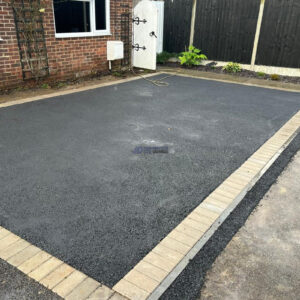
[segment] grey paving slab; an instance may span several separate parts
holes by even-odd
[[[157,87],[142,80],[0,109],[0,224],[4,227],[99,281],[111,286],[119,280],[221,182],[300,109],[300,94],[181,77],[168,78],[169,87]],[[136,146],[169,146],[169,154],[133,154]]]

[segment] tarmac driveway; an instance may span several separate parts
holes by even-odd
[[[99,281],[111,287],[121,278],[219,184],[300,109],[300,94],[176,76],[168,79],[169,87],[157,87],[141,79],[135,81],[0,109],[0,225],[6,228]],[[168,147],[168,153],[141,154],[139,146]]]

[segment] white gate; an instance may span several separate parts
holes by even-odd
[[[139,2],[134,9],[133,24],[133,66],[135,67],[153,70],[156,70],[156,59],[157,41],[158,19],[158,9],[150,0],[144,0]]]
[[[152,1],[153,4],[157,7],[158,11],[158,24],[157,43],[157,53],[159,53],[163,52],[163,41],[164,23],[164,1]]]

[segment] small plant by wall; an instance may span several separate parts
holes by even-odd
[[[267,75],[263,72],[257,72],[257,75],[260,77],[264,77]]]
[[[200,65],[200,64],[202,61],[207,59],[206,55],[202,54],[201,55],[201,50],[193,46],[189,46],[189,51],[182,52],[180,57],[179,55],[179,58],[182,66],[183,65],[192,66],[196,65]]]
[[[277,74],[271,74],[270,76],[271,80],[278,81],[280,80],[280,76]]]
[[[232,62],[229,63],[223,67],[223,70],[229,73],[234,73],[241,72],[242,68],[241,68],[240,64]]]

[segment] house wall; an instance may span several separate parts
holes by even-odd
[[[43,16],[50,75],[49,79],[54,80],[71,78],[85,76],[91,74],[108,70],[108,63],[106,57],[106,44],[108,40],[120,40],[121,36],[121,14],[126,12],[132,9],[132,0],[111,0],[110,4],[111,26],[111,31],[112,35],[108,36],[67,38],[56,38],[52,0],[44,0],[45,10]],[[13,12],[7,0],[0,0],[0,37],[4,40],[0,42],[0,90],[23,83],[19,52],[17,41]]]

